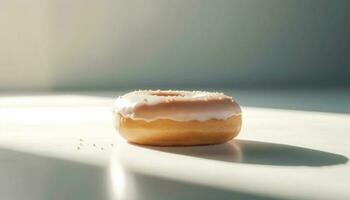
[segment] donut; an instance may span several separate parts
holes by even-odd
[[[241,128],[242,120],[240,107],[232,98],[221,93],[217,93],[201,91],[185,91],[163,90],[140,90],[131,92],[117,98],[113,109],[115,126],[120,135],[129,142],[144,145],[166,146],[203,145],[223,143],[228,141],[237,136]]]

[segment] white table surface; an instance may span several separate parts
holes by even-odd
[[[197,147],[165,148],[155,148],[130,145],[119,139],[112,125],[111,108],[114,98],[121,92],[81,92],[21,94],[1,94],[0,99],[0,199],[25,199],[29,200],[54,199],[113,199],[117,196],[122,199],[211,199],[219,197],[223,199],[231,199],[235,197],[239,199],[350,199],[350,115],[350,94],[348,89],[336,90],[246,90],[224,91],[233,95],[243,107],[243,129],[237,140],[223,145]]]

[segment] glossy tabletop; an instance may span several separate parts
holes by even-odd
[[[243,107],[243,129],[237,139],[226,144],[195,147],[152,147],[131,145],[119,138],[113,127],[111,109],[114,99],[122,92],[86,92],[19,94],[1,94],[0,102],[0,199],[25,199],[29,200],[56,199],[215,199],[350,199],[350,165],[348,160],[350,156],[350,95],[347,89],[336,90],[267,90],[229,90],[223,91],[234,96]]]

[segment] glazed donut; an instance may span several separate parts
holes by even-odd
[[[128,142],[147,145],[166,146],[189,145],[199,145],[223,143],[228,141],[237,136],[241,128],[242,119],[241,116],[241,110],[239,106],[232,98],[221,93],[217,93],[197,91],[175,91],[169,90],[165,91],[157,90],[142,90],[128,93],[122,96],[117,98],[114,107],[115,124],[118,131]]]

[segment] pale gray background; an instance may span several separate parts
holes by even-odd
[[[344,0],[187,0],[43,0],[24,1],[20,0],[2,0],[0,6],[0,91],[85,89],[152,88],[216,87],[221,88],[239,87],[350,86],[350,1]]]

